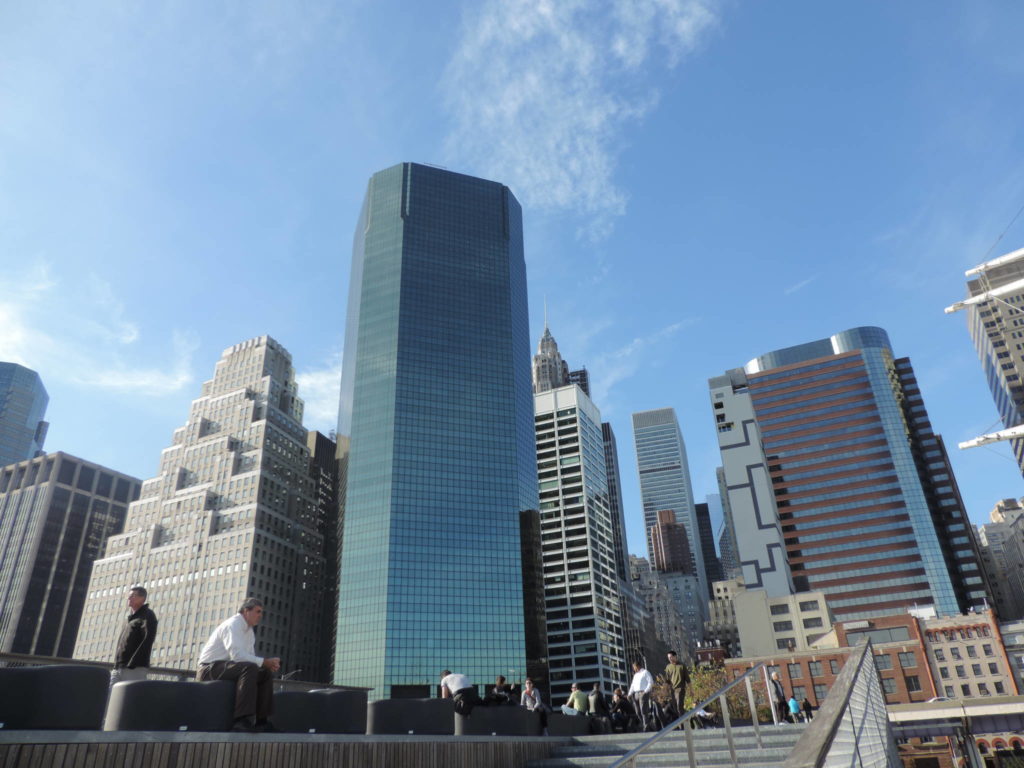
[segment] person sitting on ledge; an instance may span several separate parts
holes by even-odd
[[[255,634],[253,629],[263,618],[264,610],[263,603],[255,598],[248,598],[242,604],[237,613],[220,624],[212,633],[200,653],[197,681],[224,680],[236,681],[233,731],[252,732],[275,730],[269,719],[272,712],[273,674],[280,669],[280,658],[259,657],[255,655]]]
[[[452,673],[449,669],[441,672],[441,698],[452,698],[456,714],[469,715],[474,706],[481,703],[476,690],[468,676],[462,674]]]

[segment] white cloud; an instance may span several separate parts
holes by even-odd
[[[337,429],[342,359],[342,353],[338,351],[331,354],[321,367],[300,372],[296,376],[299,397],[304,401],[304,424],[307,429],[316,429],[326,434]]]
[[[816,275],[801,281],[783,290],[785,295],[790,295],[799,291],[813,282],[816,278]]]
[[[671,339],[682,329],[697,323],[698,319],[690,318],[666,326],[645,336],[637,337],[621,347],[609,353],[599,356],[590,370],[592,395],[594,401],[603,404],[610,401],[609,393],[616,384],[631,377],[639,371],[642,364],[648,361],[650,350],[660,344]]]
[[[625,126],[642,118],[657,104],[658,96],[645,65],[652,62],[674,67],[681,55],[692,50],[716,19],[709,0],[489,0],[465,22],[462,38],[448,66],[441,88],[454,125],[447,139],[446,152],[453,162],[508,184],[527,206],[581,214],[591,239],[605,236],[626,206],[626,193],[615,184],[614,172]]]
[[[124,306],[117,298],[110,284],[91,274],[72,290],[65,290],[45,262],[37,262],[20,275],[7,275],[0,279],[0,360],[19,363],[38,371],[45,381],[60,379],[81,386],[146,396],[159,396],[177,392],[193,381],[191,360],[198,343],[192,335],[177,331],[172,333],[170,363],[166,369],[142,363],[144,349],[135,343],[141,338],[137,323],[126,317]]]

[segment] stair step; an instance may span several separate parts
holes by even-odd
[[[621,756],[607,757],[574,757],[552,758],[540,760],[533,760],[528,763],[529,768],[606,768]],[[645,767],[650,768],[689,768],[688,758],[684,755],[665,755],[647,755],[637,758],[637,768]],[[771,762],[763,759],[757,762],[739,763],[746,768],[782,768],[783,762]],[[698,767],[707,763],[698,762]]]
[[[626,754],[629,750],[603,748],[603,746],[594,746],[594,748],[576,750],[563,748],[557,748],[551,751],[551,758],[619,758]],[[745,764],[767,761],[771,763],[784,761],[790,752],[790,748],[769,748],[762,750],[736,750],[736,761]],[[701,765],[719,765],[733,762],[728,749],[718,750],[694,751],[694,756]],[[641,756],[686,756],[686,745],[656,743]]]
[[[610,765],[626,753],[650,739],[652,733],[626,733],[576,737],[572,745],[554,747],[549,759],[530,761],[529,768],[603,768]],[[780,768],[805,729],[805,725],[774,726],[762,723],[760,732],[764,748],[758,746],[755,732],[751,726],[733,728],[732,733],[738,761],[744,768]],[[689,768],[685,734],[680,730],[667,735],[643,753],[637,760],[637,765],[653,768]],[[692,731],[696,762],[702,767],[713,768],[731,766],[732,760],[724,727]]]

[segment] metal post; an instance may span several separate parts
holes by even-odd
[[[738,762],[732,730],[727,698],[726,694],[722,694],[719,698],[719,702],[722,710],[723,720],[733,768],[738,768]]]
[[[764,748],[764,746],[760,731],[758,713],[756,707],[756,702],[750,675],[745,680],[745,685],[747,693],[749,707],[751,713],[752,725],[757,743],[759,748]]]
[[[683,725],[685,739],[689,763],[690,768],[697,768],[695,754],[692,730],[692,721],[685,721]]]

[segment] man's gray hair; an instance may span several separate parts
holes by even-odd
[[[256,607],[263,608],[264,606],[262,601],[257,598],[249,597],[241,605],[238,612],[243,613]]]

